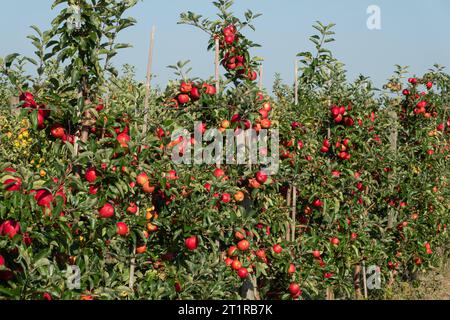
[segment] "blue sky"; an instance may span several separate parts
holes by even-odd
[[[395,64],[408,65],[412,73],[422,74],[435,63],[439,63],[450,68],[450,41],[448,33],[450,29],[450,1],[446,0],[343,0],[339,1],[333,0],[236,0],[233,11],[241,16],[247,8],[263,14],[255,23],[257,32],[248,32],[248,36],[263,47],[254,50],[253,54],[264,58],[264,83],[267,88],[272,88],[274,72],[280,72],[286,84],[293,82],[293,61],[297,53],[313,49],[307,38],[316,31],[310,26],[317,20],[327,23],[334,22],[337,42],[329,45],[335,56],[347,65],[349,79],[353,80],[360,73],[370,76],[378,87],[392,74]],[[177,25],[180,13],[188,10],[207,16],[214,16],[215,12],[210,0],[193,1],[179,0],[144,0],[128,13],[138,20],[138,25],[123,32],[120,40],[133,44],[133,48],[123,50],[115,60],[117,67],[126,62],[136,66],[138,79],[145,78],[150,29],[153,24],[157,27],[153,71],[157,77],[153,82],[163,87],[167,80],[174,78],[171,70],[165,67],[180,60],[191,60],[192,75],[206,78],[213,74],[213,53],[206,50],[207,36],[200,31],[186,25]],[[34,24],[43,29],[47,28],[51,20],[58,12],[50,10],[52,0],[17,0],[3,1],[0,23],[0,56],[15,52],[32,56],[33,48],[26,36],[32,32],[29,26]],[[381,10],[381,30],[370,30],[365,26],[369,15],[365,12],[369,5],[378,5]]]

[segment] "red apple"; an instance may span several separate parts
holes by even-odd
[[[114,208],[111,204],[107,203],[100,209],[99,208],[99,213],[102,218],[109,218],[113,217],[115,213],[115,209]]]
[[[261,184],[262,184],[266,183],[268,178],[267,174],[262,171],[258,171],[255,176],[257,181]]]
[[[243,279],[247,278],[248,274],[248,270],[245,268],[240,268],[238,271],[238,276],[242,279]]]
[[[197,236],[191,236],[185,240],[185,245],[188,250],[193,251],[197,249],[198,245],[198,240]]]
[[[118,222],[116,225],[117,228],[116,231],[119,236],[126,236],[128,234],[129,230],[127,224],[126,224],[122,222]]]
[[[249,249],[250,245],[249,241],[248,241],[244,239],[244,240],[239,241],[237,245],[238,249],[241,251],[247,251]]]
[[[97,173],[95,168],[89,168],[86,172],[85,177],[88,182],[93,183],[97,180]]]
[[[61,139],[66,135],[65,130],[63,126],[59,124],[55,124],[51,129],[51,134],[54,138]]]
[[[276,244],[273,246],[273,249],[274,253],[279,254],[282,252],[283,248],[280,246],[282,245]]]

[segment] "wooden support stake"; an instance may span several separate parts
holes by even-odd
[[[298,88],[299,90],[298,83],[298,61],[296,58],[295,61],[294,66],[295,64],[294,71],[294,104],[297,105],[298,105]]]
[[[334,292],[332,287],[327,287],[326,292],[326,300],[334,300]]]
[[[363,280],[364,292],[364,296],[367,301],[368,296],[367,287],[367,283],[366,270],[365,263],[363,260]]]
[[[219,69],[220,63],[219,65],[219,61],[220,43],[218,38],[216,39],[215,40],[215,84],[217,93],[219,93],[220,88]]]
[[[355,294],[356,299],[358,300],[362,297],[360,283],[361,270],[361,266],[359,264],[355,266],[354,271],[353,282],[354,286]]]
[[[398,134],[397,123],[398,117],[396,112],[391,110],[388,114],[391,119],[391,128],[389,140],[390,144],[390,150],[394,155],[394,157],[397,153],[397,146]],[[394,210],[390,210],[388,214],[388,219],[387,228],[390,229],[393,227],[395,214]],[[388,177],[389,180],[392,181],[393,177],[391,172]],[[393,192],[393,185],[391,182],[391,192]]]
[[[136,263],[135,255],[136,249],[136,245],[134,245],[133,247],[132,258],[130,259],[130,263],[129,282],[129,287],[134,293],[134,278]]]
[[[153,25],[152,30],[150,36],[150,43],[148,57],[147,71],[146,80],[146,87],[144,105],[144,133],[145,135],[148,129],[148,121],[149,105],[149,101],[151,85],[152,67],[153,57],[154,41],[156,28]]]

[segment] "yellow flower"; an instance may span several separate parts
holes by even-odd
[[[9,139],[10,138],[12,137],[12,132],[7,132],[6,135]]]
[[[22,134],[24,138],[28,138],[29,137],[29,133],[26,129]]]
[[[40,163],[44,163],[45,161],[44,157],[43,159],[42,157],[39,162]]]
[[[45,177],[46,175],[47,174],[45,170],[40,170],[40,175],[41,177]]]

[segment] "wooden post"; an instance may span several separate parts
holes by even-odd
[[[367,281],[366,272],[365,261],[363,261],[363,278],[364,292],[364,296],[367,301],[368,296],[367,287]]]
[[[136,250],[136,245],[133,245],[133,250],[132,255],[130,260],[130,264],[129,281],[129,287],[134,293],[134,278],[136,262],[135,256]]]
[[[145,135],[149,127],[148,126],[149,101],[151,84],[152,68],[153,57],[154,41],[156,28],[153,25],[150,37],[150,43],[148,57],[147,71],[146,80],[146,88],[144,104],[144,126],[143,131]]]
[[[299,60],[295,59],[294,68],[294,103],[297,107],[298,103],[298,68],[298,61]]]
[[[388,114],[391,120],[391,127],[389,140],[390,144],[390,150],[394,155],[394,157],[397,153],[398,134],[397,123],[398,117],[396,112],[391,110]],[[394,222],[394,218],[395,212],[391,209],[388,214],[388,221],[387,228],[391,229],[393,226]],[[390,173],[388,177],[389,180],[392,180],[392,173]],[[393,191],[393,185],[391,182],[390,188],[391,190],[391,194]]]
[[[358,300],[362,297],[360,283],[361,276],[360,278],[361,272],[361,266],[358,264],[357,264],[354,269],[353,282],[354,286],[355,294],[356,299]]]
[[[219,68],[219,61],[220,43],[218,38],[216,39],[215,40],[215,84],[217,93],[219,93],[220,87]]]
[[[332,287],[327,287],[326,290],[326,300],[334,300],[334,291]]]

